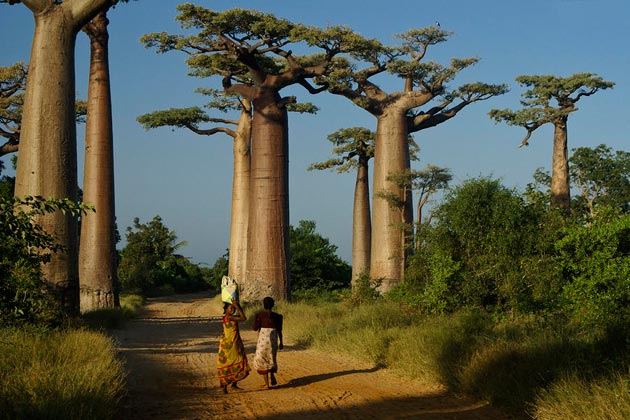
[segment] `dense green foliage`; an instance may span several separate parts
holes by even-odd
[[[42,277],[41,265],[49,261],[53,253],[62,250],[53,236],[45,231],[37,224],[33,223],[33,219],[37,216],[58,211],[70,213],[77,217],[89,209],[89,207],[77,204],[67,199],[45,199],[41,197],[26,197],[20,200],[12,196],[0,195],[0,280],[0,324],[15,325],[28,323],[50,325],[59,323],[64,315],[57,297]]]
[[[208,286],[207,277],[210,271],[192,263],[189,259],[174,252],[185,242],[177,243],[177,236],[163,222],[160,216],[155,216],[151,221],[145,224],[140,223],[139,219],[135,217],[133,228],[128,226],[126,234],[127,244],[120,254],[120,262],[118,268],[118,273],[123,291],[138,291],[145,294],[156,294],[174,292],[188,292],[206,289]]]
[[[421,245],[411,261],[407,276],[407,284],[419,288],[420,294],[417,302],[431,311],[453,310],[468,305],[485,306],[516,307],[527,303],[533,298],[527,284],[536,280],[525,277],[523,270],[523,257],[540,256],[535,235],[539,234],[542,215],[526,204],[517,193],[502,186],[499,181],[486,178],[468,180],[450,191],[434,213],[435,224],[422,230],[423,237],[419,238]]]
[[[599,219],[588,226],[565,229],[563,238],[556,243],[558,254],[556,261],[565,283],[562,293],[563,300],[576,318],[584,322],[593,322],[600,325],[619,322],[630,319],[630,257],[630,214],[610,219]]]
[[[208,275],[209,283],[214,290],[219,291],[221,286],[221,281],[223,276],[228,275],[229,267],[229,252],[226,252],[223,256],[219,257],[215,262]]]
[[[336,255],[337,246],[331,244],[329,240],[316,233],[316,223],[312,221],[299,221],[298,227],[290,226],[290,268],[292,293],[299,295],[307,291],[318,292],[335,290],[349,287],[351,278],[351,269],[349,265]]]
[[[615,207],[597,205],[598,211],[589,215],[576,211],[570,217],[528,198],[535,197],[530,189],[525,196],[503,187],[498,180],[480,178],[469,180],[451,190],[434,212],[434,224],[423,229],[419,247],[408,267],[405,284],[390,295],[424,311],[437,313],[452,312],[468,307],[478,307],[493,311],[529,313],[553,312],[579,323],[594,323],[604,328],[628,318],[630,257],[630,217],[619,213],[621,203],[627,202],[630,196],[619,193],[614,199]]]
[[[630,212],[630,153],[623,151],[614,151],[602,143],[594,148],[582,147],[574,149],[569,161],[571,178],[572,183],[580,193],[574,200],[572,207],[580,210],[591,217],[595,215],[597,207],[610,207],[626,213]]]

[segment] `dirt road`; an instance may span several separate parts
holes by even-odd
[[[278,355],[278,385],[270,390],[262,389],[262,378],[255,372],[239,384],[243,389],[224,394],[219,387],[216,372],[216,355],[221,326],[220,316],[223,311],[218,301],[197,294],[172,296],[149,300],[137,319],[129,322],[125,328],[114,333],[119,345],[120,354],[127,364],[129,392],[123,402],[119,419],[173,419],[288,420],[369,419],[408,420],[469,419],[502,420],[511,418],[487,405],[457,399],[439,390],[430,389],[400,378],[383,369],[377,369],[363,363],[337,356],[332,358],[321,352],[298,348],[292,344],[291,337],[285,337],[285,347]],[[242,336],[251,361],[255,348],[255,332],[242,328]],[[294,321],[286,318],[285,323]]]

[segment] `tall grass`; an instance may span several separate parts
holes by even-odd
[[[144,303],[144,297],[136,294],[120,295],[120,308],[114,308],[101,309],[88,312],[82,315],[81,319],[87,327],[97,330],[117,329],[122,328],[127,320],[133,318],[137,315],[137,311]]]
[[[7,419],[112,419],[124,391],[124,370],[120,361],[115,358],[116,352],[110,339],[99,333],[83,330],[73,330],[50,332],[40,332],[11,329],[3,329],[0,341],[0,417]]]
[[[301,303],[288,304],[280,303],[274,310],[283,314],[285,320],[284,329],[284,335],[298,345],[307,346],[315,346],[328,342],[330,337],[335,337],[337,327],[335,320],[341,318],[344,310],[342,305],[328,302],[316,305]]]
[[[541,420],[553,420],[557,419],[570,420],[625,420],[630,419],[630,404],[628,400],[630,393],[630,375],[617,373],[609,377],[592,380],[588,380],[575,374],[561,378],[547,388],[542,390],[534,404],[532,412],[534,418]]]
[[[589,420],[630,418],[630,376],[627,368],[630,364],[630,333],[598,331],[532,316],[528,317],[497,318],[476,309],[449,315],[431,317],[410,313],[392,302],[380,300],[356,307],[345,303],[324,303],[317,305],[287,304],[281,309],[285,315],[285,335],[303,344],[326,351],[346,354],[392,370],[431,386],[445,386],[450,390],[493,402],[517,415],[545,419],[578,419]],[[565,416],[563,404],[572,405],[576,417]],[[589,401],[584,404],[571,403],[571,399]],[[587,416],[586,407],[592,413]]]

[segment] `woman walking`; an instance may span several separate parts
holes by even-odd
[[[257,313],[254,318],[253,329],[258,331],[258,337],[255,355],[253,365],[257,372],[263,376],[265,388],[276,385],[277,381],[275,375],[277,371],[277,366],[276,357],[278,349],[283,349],[283,340],[282,329],[283,319],[282,315],[272,311],[275,301],[270,297],[265,297],[263,300],[264,311]]]
[[[224,303],[224,313],[222,322],[223,328],[223,333],[219,340],[219,345],[217,363],[218,374],[221,386],[224,392],[228,392],[227,388],[229,384],[233,388],[239,389],[237,383],[247,377],[250,371],[244,346],[240,335],[238,322],[246,321],[246,317],[238,301],[235,300],[230,303]]]

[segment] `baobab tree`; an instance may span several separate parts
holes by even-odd
[[[358,127],[340,129],[326,137],[334,146],[332,152],[336,156],[328,160],[310,165],[308,170],[320,170],[335,169],[337,173],[346,173],[356,168],[353,210],[352,239],[352,285],[354,290],[358,277],[369,272],[370,262],[371,226],[369,188],[369,161],[374,155],[374,141],[375,133],[367,128]]]
[[[24,94],[28,69],[26,64],[21,62],[10,66],[0,67],[0,136],[7,140],[0,147],[0,156],[16,152],[18,149]]]
[[[142,40],[147,47],[156,47],[159,52],[181,50],[191,55],[191,60],[217,61],[217,57],[246,67],[253,84],[243,84],[220,68],[214,74],[221,76],[224,92],[250,100],[253,106],[250,195],[246,286],[242,290],[243,300],[261,300],[265,295],[285,300],[289,293],[288,255],[289,251],[288,133],[287,104],[295,102],[295,97],[281,97],[281,89],[294,85],[301,85],[313,94],[323,91],[325,87],[316,87],[310,82],[313,78],[325,75],[337,55],[353,50],[364,40],[346,27],[330,27],[324,30],[293,23],[270,14],[240,9],[217,12],[190,4],[177,6],[180,13],[177,18],[185,28],[199,30],[198,34],[191,36],[171,35],[163,33],[145,35]],[[295,56],[289,48],[293,44],[316,48],[319,54],[307,56]],[[209,74],[213,67],[207,66]]]
[[[209,136],[221,133],[228,134],[233,140],[233,167],[230,236],[228,276],[240,280],[245,278],[245,272],[247,253],[247,235],[249,204],[250,163],[250,147],[252,120],[252,109],[251,102],[247,99],[222,97],[211,90],[201,91],[215,96],[215,100],[206,105],[206,108],[226,111],[231,109],[240,111],[239,119],[234,119],[210,117],[207,112],[198,107],[173,109],[152,112],[141,116],[136,119],[146,129],[167,126],[185,128],[197,134]],[[199,128],[202,123],[220,124],[220,126],[205,129]]]
[[[212,117],[204,110],[199,107],[178,108],[156,111],[139,116],[137,120],[146,130],[165,126],[185,128],[199,135],[210,136],[221,133],[226,134],[233,139],[233,164],[231,210],[228,270],[228,275],[240,282],[246,278],[247,238],[249,203],[249,191],[251,161],[250,154],[252,116],[252,106],[250,101],[242,98],[225,96],[213,89],[197,89],[198,92],[213,98],[204,108],[221,112],[238,111],[240,115],[238,119]],[[314,113],[318,109],[311,104],[292,104],[288,106],[289,111]],[[203,129],[199,126],[204,123],[221,124],[212,128]],[[203,73],[203,68],[197,67],[193,73]]]
[[[77,201],[77,158],[76,145],[74,52],[77,33],[111,0],[21,0],[22,4],[32,12],[35,24],[23,110],[19,143],[20,151],[16,172],[15,197],[38,196]],[[54,237],[65,251],[53,254],[51,261],[42,267],[44,278],[59,291],[62,304],[69,313],[78,313],[79,307],[77,217],[73,214],[58,212],[42,215],[35,221]],[[4,0],[10,4],[19,3],[15,0]]]
[[[606,81],[592,73],[577,73],[569,77],[559,77],[551,75],[517,76],[516,80],[520,85],[530,88],[521,95],[522,109],[515,111],[507,109],[494,109],[489,112],[489,116],[497,122],[504,122],[510,125],[519,126],[526,129],[526,134],[519,147],[529,145],[529,140],[533,132],[544,124],[550,123],[554,125],[552,164],[551,191],[551,206],[570,211],[570,188],[568,146],[568,134],[567,125],[569,114],[577,110],[576,104],[582,97],[594,95],[597,91],[614,87],[614,82]]]
[[[395,47],[386,47],[375,41],[354,53],[353,58],[359,62],[337,60],[335,69],[325,81],[332,93],[344,96],[377,118],[377,127],[375,144],[373,190],[375,195],[390,197],[394,195],[405,202],[403,225],[413,223],[412,195],[389,177],[409,172],[410,166],[408,139],[411,133],[443,123],[453,117],[468,105],[504,93],[507,86],[481,83],[471,83],[452,90],[447,87],[458,73],[477,62],[478,58],[455,58],[446,66],[430,61],[423,61],[429,47],[446,41],[450,33],[435,26],[422,29],[412,30],[397,36],[402,43]],[[385,199],[375,199],[373,203],[372,241],[370,274],[372,278],[381,280],[380,291],[386,291],[400,282],[403,276],[404,247],[399,245],[406,240],[404,230],[400,229],[400,211]],[[403,90],[388,93],[372,81],[374,77],[387,72],[403,80]],[[436,99],[437,104],[424,112],[416,109]]]
[[[109,36],[107,27],[109,22],[107,15],[110,5],[106,5],[83,29],[90,41],[90,62],[85,139],[85,158],[83,184],[83,201],[92,205],[96,210],[87,214],[82,218],[79,258],[80,307],[82,312],[119,306],[117,270],[115,211],[113,138],[109,60]]]

